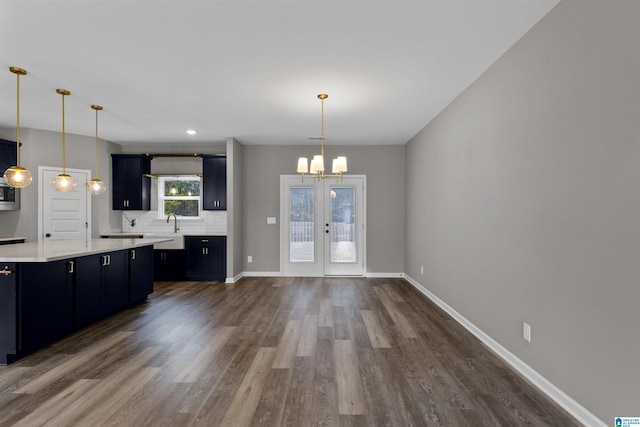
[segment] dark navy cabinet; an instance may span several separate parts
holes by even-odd
[[[75,307],[75,323],[77,327],[83,327],[92,323],[105,315],[105,311],[103,307],[101,261],[102,255],[92,255],[79,258],[76,260]]]
[[[20,352],[30,352],[49,344],[63,337],[71,332],[73,328],[73,281],[74,265],[72,260],[61,260],[47,263],[25,263],[20,265],[20,285],[18,295],[18,346]]]
[[[3,139],[0,139],[0,175],[1,177],[5,170],[12,166],[16,165],[16,159],[17,155],[16,150],[16,143],[14,142]]]
[[[151,158],[145,155],[129,154],[112,154],[112,202],[113,210],[150,210],[151,191],[150,180],[150,166]]]
[[[208,155],[202,155],[203,163],[203,176],[202,180],[203,186],[203,210],[227,210],[226,199],[226,186],[227,182],[226,173],[226,156]]]
[[[76,260],[76,282],[75,286],[76,298],[75,306],[76,314],[76,325],[81,327],[89,324],[98,319],[116,311],[127,305],[129,301],[129,290],[127,262],[127,251],[122,250],[103,254],[81,257]]]
[[[47,262],[1,263],[0,268],[0,365],[4,365],[50,344],[63,337],[104,317],[145,299],[153,290],[153,248],[149,245],[140,247]]]
[[[157,281],[178,281],[186,279],[186,273],[187,255],[186,250],[154,250],[154,279]]]
[[[137,302],[144,301],[153,291],[154,265],[152,245],[128,250],[129,260],[129,267],[128,271],[129,277],[129,302]]]
[[[15,263],[2,263],[0,266],[0,365],[8,364],[7,355],[16,353],[18,348],[17,343],[17,272]]]
[[[185,236],[185,245],[187,253],[187,280],[217,280],[224,281],[226,278],[226,236]]]

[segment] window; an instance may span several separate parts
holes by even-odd
[[[200,214],[201,197],[200,184],[200,177],[196,176],[187,176],[179,177],[162,177],[158,178],[158,213],[160,218],[165,218],[171,213],[181,218],[199,218]]]

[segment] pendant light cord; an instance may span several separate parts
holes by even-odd
[[[96,155],[95,153],[96,165],[96,178],[99,177],[98,164],[98,110],[96,107],[95,111],[96,117],[96,130],[95,147]]]
[[[325,140],[324,131],[324,103],[325,97],[321,97],[321,106],[322,104],[321,111],[321,140],[322,144],[321,145],[321,152],[323,161],[324,163],[324,144]]]
[[[65,142],[65,103],[64,101],[65,95],[63,92],[62,97],[62,164],[63,174],[66,174],[66,164],[65,157],[66,159]]]
[[[16,118],[17,116],[16,123],[16,147],[17,157],[16,155],[17,160],[16,164],[19,168],[20,164],[20,73],[16,73],[17,79],[17,93],[16,97],[17,113]]]

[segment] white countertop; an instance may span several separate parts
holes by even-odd
[[[5,262],[48,262],[108,252],[152,245],[155,243],[165,242],[170,239],[161,238],[153,239],[148,238],[144,239],[102,239],[80,240],[63,240],[53,241],[20,243],[8,245],[0,245],[0,263]]]

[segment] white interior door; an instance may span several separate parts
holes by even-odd
[[[67,169],[66,171],[75,179],[76,185],[73,190],[65,193],[55,190],[52,184],[54,177],[63,171],[59,168],[39,166],[39,202],[38,206],[39,226],[39,241],[48,240],[84,240],[90,237],[91,224],[90,197],[85,185],[90,178],[90,170]]]
[[[304,183],[298,175],[281,176],[281,273],[287,276],[364,275],[365,269],[365,203],[364,198],[365,176],[351,176],[338,183],[329,179],[316,182],[311,178],[305,178]]]

